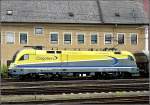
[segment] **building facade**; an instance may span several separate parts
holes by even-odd
[[[60,0],[56,1],[46,0],[32,0],[28,1],[24,0],[1,0],[1,29],[0,33],[1,37],[1,52],[0,50],[1,58],[1,64],[8,64],[8,63],[16,52],[24,48],[24,46],[43,46],[43,49],[56,50],[91,50],[97,51],[102,50],[108,48],[115,48],[121,50],[127,50],[133,52],[149,52],[148,47],[148,33],[147,29],[148,25],[148,20],[144,12],[143,4],[135,1],[127,0],[121,1],[123,0],[110,0],[112,1],[106,0]]]

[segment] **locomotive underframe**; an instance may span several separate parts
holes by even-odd
[[[124,78],[124,76],[131,78],[129,77],[133,76],[131,77],[135,77],[139,76],[139,71],[138,73],[137,68],[129,67],[115,68],[117,67],[104,68],[104,67],[99,68],[95,68],[85,67],[84,68],[80,67],[81,68],[46,68],[30,69],[18,69],[12,70],[11,69],[10,74],[14,74],[12,76],[17,78],[21,76],[29,75],[34,77],[33,75],[39,76],[52,77],[56,78],[56,75],[60,77],[66,76],[79,77],[84,77],[93,76],[97,78],[101,78],[106,76],[113,77],[118,78],[116,77]]]

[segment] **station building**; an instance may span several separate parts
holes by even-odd
[[[1,15],[0,36],[0,60],[1,64],[7,65],[17,51],[22,49],[26,46],[37,46],[40,48],[50,50],[90,50],[99,51],[105,49],[111,48],[115,48],[121,50],[127,50],[135,53],[139,52],[139,53],[143,52],[148,55],[149,54],[148,43],[148,27],[149,21],[145,12],[143,3],[139,2],[135,0],[28,0],[1,0],[1,10],[0,17]]]

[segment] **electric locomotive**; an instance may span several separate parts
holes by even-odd
[[[25,49],[18,52],[14,55],[13,60],[9,67],[9,74],[13,77],[21,77],[26,76],[26,78],[35,77],[42,75],[42,76],[53,77],[57,75],[62,76],[62,75],[77,76],[93,76],[97,78],[101,78],[106,76],[111,75],[118,77],[122,77],[127,76],[125,77],[134,76],[139,76],[139,72],[133,54],[127,51],[66,51],[43,50],[29,49]]]

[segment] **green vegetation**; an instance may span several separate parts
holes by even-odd
[[[5,65],[1,65],[0,69],[1,77],[3,78],[7,78],[8,76],[8,67]]]

